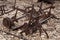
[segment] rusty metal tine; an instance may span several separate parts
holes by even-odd
[[[45,28],[44,30],[42,26],[42,29],[45,33],[47,37],[48,39],[49,37],[49,36],[46,31]]]
[[[18,10],[16,8],[16,12],[14,17],[15,17],[16,19],[17,15]],[[17,8],[18,8],[18,7],[17,6]]]

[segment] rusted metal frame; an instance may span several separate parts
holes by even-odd
[[[38,28],[40,33],[40,37],[41,35],[42,29],[44,31],[47,36],[48,39],[49,37],[46,31],[46,30],[43,29],[42,24],[44,22],[51,18],[52,17],[50,17],[46,19],[39,23],[39,21],[37,26]],[[38,20],[37,19],[37,21],[38,21]]]
[[[19,8],[15,8],[17,7],[13,8],[16,9],[20,11],[28,13],[26,11]],[[49,9],[51,6],[43,9],[41,10],[44,10]],[[3,13],[6,14],[10,12],[15,11],[13,10],[12,10],[8,12]]]
[[[29,24],[31,25],[31,18]],[[27,31],[27,29],[25,30],[22,32]],[[33,11],[33,9],[31,13],[35,12]],[[32,14],[30,16],[32,19]],[[28,28],[30,27],[26,27]],[[29,30],[30,29],[28,29],[28,30]],[[40,30],[41,30],[41,29],[40,28]]]
[[[36,22],[38,22],[38,23],[36,23],[36,27],[38,27],[38,29],[40,33],[40,36],[41,36],[41,32],[42,32],[42,30],[44,30],[45,34],[47,35],[47,38],[49,37],[47,33],[44,29],[42,29],[42,26],[41,26],[43,24],[39,23],[39,18],[36,18],[37,19]],[[37,24],[39,24],[37,25]],[[45,20],[46,21],[46,20]]]
[[[19,19],[18,17],[17,21]],[[25,16],[24,15],[24,17],[25,17]]]
[[[24,29],[21,33],[25,32],[27,34],[25,35],[32,33],[28,30],[32,30],[30,28],[32,20],[32,15],[34,7],[34,5],[32,5],[32,9],[30,14],[29,17],[29,24],[28,22],[26,29],[25,27],[25,31]]]
[[[41,26],[40,23],[38,28],[40,31],[40,35],[42,30],[41,27]],[[28,29],[29,27],[28,28],[26,27],[27,28],[20,33],[26,32],[24,31],[28,32],[26,31],[27,29],[30,30]],[[46,34],[48,36],[45,30],[44,31]],[[38,26],[37,24],[36,28]],[[31,25],[31,24],[30,23],[30,25]]]
[[[48,17],[48,18],[41,22],[42,24],[43,22],[51,18],[51,17],[53,17],[52,15],[50,15],[50,17]],[[47,38],[49,38],[48,34],[47,34],[47,32],[42,28],[42,30],[45,32],[46,35],[47,35]],[[50,13],[51,14],[51,7],[48,14]],[[40,29],[41,30],[41,29]],[[40,32],[41,32],[41,31]],[[41,34],[41,33],[40,33]]]
[[[12,21],[18,20],[25,17],[29,15],[27,11],[26,15],[25,15],[14,20]],[[25,11],[24,9],[23,11]]]
[[[48,39],[49,37],[47,33],[44,29],[41,29],[42,27],[40,27],[40,30],[39,31],[40,31],[40,35],[41,35],[41,32],[43,30],[47,36]],[[49,18],[48,18],[49,19]],[[46,20],[45,21],[46,21]],[[38,22],[39,23],[39,22]],[[40,26],[41,26],[41,25]],[[39,28],[38,29],[39,29]]]
[[[41,22],[39,23],[42,23],[51,18],[53,16],[51,16]],[[39,18],[37,17],[33,19]],[[25,16],[24,15],[24,17],[25,17]],[[40,16],[39,15],[39,17],[40,17]],[[18,19],[17,18],[17,20],[18,20]],[[17,29],[18,29],[18,28],[17,27]]]
[[[13,10],[11,10],[7,12],[6,13],[4,7],[7,5],[4,5],[0,6],[2,13],[1,14],[5,15],[3,14],[7,14],[15,10],[16,2],[16,0],[15,1]],[[1,16],[2,15],[0,15],[0,16]]]
[[[19,8],[15,7],[15,9],[20,10],[18,11],[26,12],[26,11]],[[45,10],[50,8],[54,8],[54,6],[50,6],[41,10]],[[29,8],[31,8],[30,6]]]
[[[34,8],[33,7],[35,6],[32,6],[32,9],[30,15],[30,21],[29,23],[32,24],[30,22],[31,22],[33,11],[34,13]],[[24,17],[25,17],[25,16],[24,15]],[[17,19],[18,21],[18,18]]]
[[[34,5],[32,5],[32,9],[30,13],[30,16],[29,16],[29,23],[27,25],[26,29],[21,32],[22,34],[24,32],[27,34],[28,33],[30,34],[32,33],[32,28],[30,27],[32,25],[31,23],[32,23],[32,16],[34,11]],[[31,32],[29,32],[31,30]],[[28,30],[30,30],[28,31]],[[33,27],[33,26],[32,26]]]
[[[1,8],[2,13],[0,14],[4,13],[2,14],[5,15],[3,14],[7,14],[15,10],[11,10],[7,12],[4,11],[6,11],[3,6],[2,8]],[[1,14],[0,17],[1,16],[2,16]]]
[[[29,12],[25,12],[27,11],[16,7],[14,8],[22,12],[27,13]],[[49,9],[51,6],[43,9],[41,10],[44,10]]]
[[[46,30],[43,29],[42,24],[43,22],[45,22],[47,19],[45,20],[44,21],[39,23],[39,21],[38,20],[36,20],[38,23],[36,23],[36,27],[38,27],[38,29],[40,33],[40,36],[41,36],[42,29],[45,33],[47,35],[47,38],[49,38],[48,34],[47,34]],[[39,24],[37,25],[37,24]],[[49,18],[48,18],[49,19]]]
[[[7,14],[14,11],[14,9],[11,10],[7,12],[4,12],[4,14]],[[1,11],[3,12],[2,8]],[[2,16],[1,14],[0,16]],[[2,7],[3,7],[3,6],[2,5]],[[4,11],[5,11],[5,10],[4,9]]]
[[[10,10],[10,11],[3,13],[6,14],[7,14],[15,10]],[[1,14],[0,16],[2,16]]]

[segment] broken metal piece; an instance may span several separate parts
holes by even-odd
[[[18,30],[18,29],[21,29],[23,31],[20,34],[24,33],[25,32],[26,35],[29,35],[30,34],[30,35],[37,32],[38,29],[40,33],[40,36],[41,36],[42,30],[44,31],[45,34],[46,34],[47,38],[49,38],[49,36],[48,33],[46,31],[42,26],[44,23],[45,22],[51,18],[56,18],[57,19],[53,14],[51,14],[51,9],[53,9],[55,7],[51,5],[51,6],[43,9],[41,9],[41,6],[39,7],[40,9],[38,12],[34,9],[34,4],[32,5],[31,10],[29,10],[27,13],[26,9],[24,10],[16,7],[14,7],[14,9],[18,10],[25,13],[24,14],[27,14],[23,16],[18,18],[16,18],[16,15],[17,15],[17,11],[16,11],[16,14],[11,19],[7,17],[7,18],[5,18],[3,19],[3,25],[9,28],[9,29]],[[23,25],[15,28],[12,28],[12,26],[15,26],[14,21],[18,21],[18,20],[27,16],[29,21],[28,23],[24,23]],[[47,9],[50,9],[49,12],[46,13],[43,11]],[[28,10],[29,8],[27,8]],[[40,22],[39,20],[41,20]],[[40,15],[40,14],[42,14]],[[42,5],[42,4],[41,5]]]
[[[3,19],[3,25],[8,28],[11,29],[11,26],[15,26],[14,22],[9,18],[7,17]]]

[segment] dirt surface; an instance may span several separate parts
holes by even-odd
[[[32,35],[26,36],[25,33],[23,34],[25,39],[26,37],[28,40],[60,40],[60,20],[52,19],[51,19],[47,21],[49,22],[46,24],[44,24],[42,25],[44,29],[46,29],[47,32],[49,36],[49,39],[47,39],[47,38],[44,32],[43,31],[41,37],[39,36],[39,32],[36,33]],[[11,17],[15,14],[15,11],[12,12],[8,14],[2,15],[4,16],[0,16],[0,30],[4,30],[2,31],[0,31],[0,40],[24,40],[20,38],[20,39],[17,37],[12,36],[14,35],[8,35],[7,33],[3,32],[4,31],[9,32],[9,30],[10,29],[6,28],[2,23],[4,22],[2,22],[3,18],[8,17],[12,18]],[[55,9],[52,10],[52,14],[56,15],[59,19],[60,17],[60,2],[57,1],[54,5],[55,5]],[[24,9],[24,5],[26,7],[31,5],[33,3],[26,1],[17,1],[17,5],[15,5],[20,7],[18,8]],[[19,23],[15,23],[17,27],[18,26],[20,26],[25,22],[29,22],[25,20],[27,18],[22,18],[24,19],[19,20]],[[16,35],[20,37],[20,34],[21,30],[20,29],[16,31],[14,31],[10,30],[10,34],[11,33]],[[22,16],[23,13],[22,12],[18,12],[19,14],[18,13],[17,18],[21,16]],[[9,8],[11,11],[11,7],[10,9],[9,7],[13,5],[14,4],[10,5],[12,4],[7,4],[8,6],[8,10]],[[47,4],[43,4],[43,7],[47,6],[45,5]],[[36,8],[35,6],[36,10],[38,10],[37,6]],[[11,2],[13,2],[12,0]],[[35,2],[34,1],[34,3],[35,3]]]

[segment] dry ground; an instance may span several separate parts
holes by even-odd
[[[25,37],[29,40],[60,40],[60,20],[52,19],[50,19],[47,24],[44,24],[42,25],[46,30],[49,36],[49,39],[47,39],[45,34],[43,33],[45,32],[43,32],[41,37],[40,38],[38,31],[37,33],[30,36],[25,36],[24,34],[24,38]],[[20,39],[11,35],[7,35],[7,34],[1,31],[0,32],[0,40],[22,40],[24,39]],[[3,26],[2,22],[3,18],[8,16],[9,17],[11,18],[11,14],[13,16],[15,12],[14,10],[13,12],[12,12],[8,14],[2,15],[4,16],[0,16],[0,30],[2,30],[8,32],[8,29],[7,28]],[[53,5],[55,5],[55,9],[53,11],[52,9],[52,14],[56,15],[59,19],[60,17],[60,2],[57,2]],[[27,3],[24,1],[17,1],[17,7],[19,5],[20,8],[24,9],[23,5],[26,6],[30,6],[31,2],[27,2]],[[24,22],[28,22],[23,20],[26,18],[22,18],[24,19],[19,20],[19,23],[16,23],[16,26],[22,25]],[[12,31],[11,29],[10,33],[17,35],[21,35],[19,34],[20,32],[20,30],[16,31]],[[21,14],[23,13],[21,12],[18,13],[22,13],[17,15],[19,16],[17,17],[23,16]],[[44,7],[46,6],[44,5],[43,5]],[[9,7],[8,9],[10,9]],[[13,1],[12,0],[12,2],[13,2]],[[8,4],[7,3],[7,5],[8,5]],[[10,6],[11,6],[11,5],[10,4]]]

